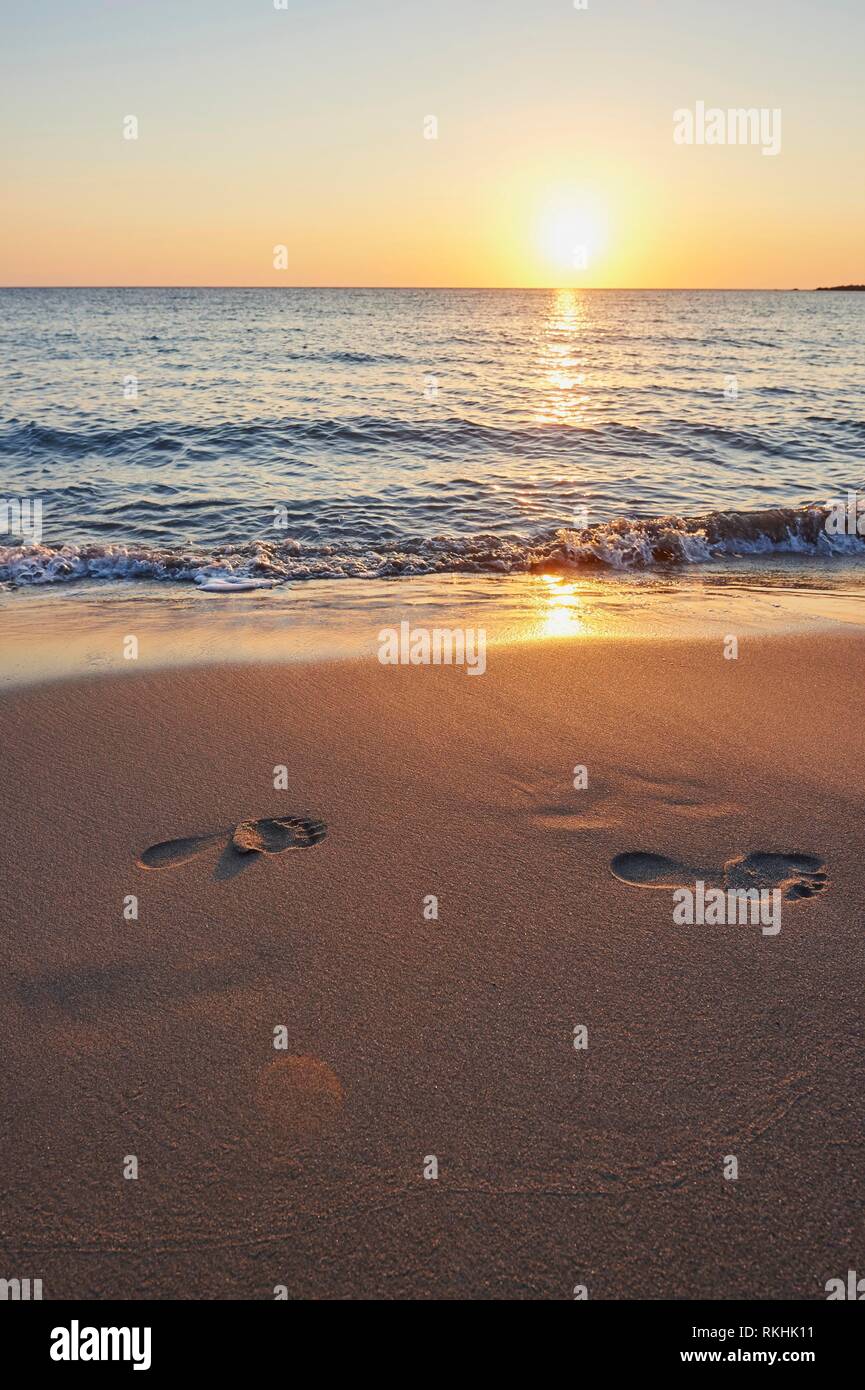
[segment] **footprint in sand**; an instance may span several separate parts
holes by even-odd
[[[236,827],[231,838],[231,847],[241,854],[258,853],[280,853],[288,849],[312,847],[324,838],[326,831],[324,823],[297,817],[282,817],[243,822]]]
[[[635,806],[645,807],[654,804],[669,811],[672,815],[692,820],[720,819],[737,813],[740,808],[731,802],[714,800],[709,788],[696,781],[685,779],[667,782],[645,774],[633,772],[625,776],[616,777],[612,783],[592,784],[591,790],[582,790],[562,801],[554,801],[537,807],[531,815],[532,823],[539,828],[568,833],[604,830],[627,826],[633,819]],[[534,790],[527,787],[526,792],[531,796]]]
[[[829,882],[825,863],[817,856],[806,854],[781,854],[766,852],[754,852],[728,861],[724,867],[724,886],[730,888],[780,888],[785,898],[792,900],[815,896],[826,890]]]
[[[711,870],[690,868],[679,862],[660,855],[647,852],[633,851],[618,854],[613,859],[610,866],[613,874],[619,880],[636,886],[660,888],[676,888],[700,878],[715,877]]]
[[[263,854],[278,854],[290,849],[302,849],[314,847],[326,837],[327,829],[324,822],[303,817],[287,816],[247,821],[220,831],[199,836],[175,839],[158,843],[145,850],[137,861],[139,867],[152,870],[175,867],[185,864],[213,847],[224,846],[223,860],[234,860],[238,867],[244,859],[248,862]]]
[[[784,899],[793,900],[816,896],[827,889],[828,879],[825,862],[817,856],[799,853],[785,854],[759,851],[729,859],[721,869],[690,865],[650,852],[632,851],[616,855],[609,866],[615,878],[632,886],[674,889],[691,885],[697,880],[726,889],[781,889]]]

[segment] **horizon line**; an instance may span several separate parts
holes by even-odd
[[[761,286],[734,287],[730,286],[586,286],[554,284],[539,286],[503,285],[403,285],[321,284],[310,285],[246,284],[151,284],[0,284],[0,290],[40,289],[252,289],[307,290],[365,290],[369,291],[422,290],[472,291],[477,292],[535,292],[544,293],[568,290],[582,293],[603,292],[680,292],[684,293],[703,292],[733,293],[774,292],[782,293],[799,292],[816,292],[821,287]]]

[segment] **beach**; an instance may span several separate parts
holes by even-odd
[[[829,1301],[865,1301],[863,1198],[865,746],[865,194],[850,178],[849,136],[861,125],[863,7],[765,5],[743,22],[712,5],[497,4],[223,4],[151,2],[5,7],[7,211],[0,253],[0,1304],[43,1304],[12,1317],[17,1359],[228,1375],[284,1361],[290,1324],[266,1305],[385,1302],[575,1302],[577,1352],[620,1374],[696,1364],[818,1364],[825,1377],[859,1350]]]
[[[721,638],[548,640],[491,646],[482,678],[457,667],[382,666],[374,657],[106,672],[4,690],[1,797],[5,837],[0,1025],[4,1058],[2,1247],[7,1268],[43,1281],[44,1298],[539,1298],[643,1299],[823,1299],[826,1282],[861,1264],[862,894],[863,635],[854,631],[745,637],[729,660]],[[784,896],[780,927],[673,924],[672,883],[724,880],[725,865],[745,859]],[[266,853],[230,847],[235,826],[264,818],[284,823]]]

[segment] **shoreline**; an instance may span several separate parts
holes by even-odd
[[[292,1297],[569,1297],[578,1282],[595,1298],[822,1298],[825,1281],[861,1263],[861,978],[865,949],[858,920],[861,790],[851,774],[865,750],[861,669],[865,637],[854,633],[744,638],[734,662],[715,638],[529,642],[497,648],[482,680],[453,669],[380,666],[375,660],[181,667],[24,686],[0,694],[9,729],[0,797],[16,843],[6,866],[0,1026],[12,1089],[2,1130],[4,1248],[56,1297],[268,1298],[283,1283]],[[644,856],[664,856],[692,879],[761,854],[814,881],[814,896],[784,900],[781,928],[674,925],[670,887],[652,885]],[[290,816],[325,826],[322,839],[251,855],[229,851],[231,828],[252,818]],[[729,1154],[739,1161],[736,1182],[722,1173]],[[129,1156],[138,1158],[138,1180],[122,1176]],[[588,786],[574,787],[575,766],[587,766]]]
[[[720,639],[732,632],[743,637],[865,630],[865,586],[853,572],[828,567],[793,573],[788,565],[741,571],[593,576],[572,572],[526,575],[436,575],[377,580],[312,580],[244,594],[209,594],[190,584],[81,581],[65,586],[34,587],[0,593],[0,691],[49,681],[183,667],[329,661],[353,658],[375,660],[380,630],[410,622],[415,626],[483,630],[491,648],[547,642]],[[133,656],[127,638],[136,640]]]

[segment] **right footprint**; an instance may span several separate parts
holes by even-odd
[[[736,888],[779,888],[786,899],[792,900],[816,896],[829,886],[825,863],[817,856],[806,854],[786,854],[754,852],[729,860],[724,867],[725,886]]]
[[[639,851],[619,853],[611,860],[610,868],[615,877],[622,881],[636,886],[656,888],[675,888],[684,886],[700,877],[714,877],[711,870],[707,871],[689,867],[682,863],[654,853]]]
[[[800,853],[786,854],[758,851],[732,858],[724,864],[723,870],[691,866],[651,852],[631,851],[617,854],[610,863],[611,872],[617,879],[635,886],[654,888],[681,888],[702,880],[709,886],[721,886],[725,889],[780,889],[785,899],[794,900],[817,896],[828,888],[828,877],[825,862],[818,856]]]

